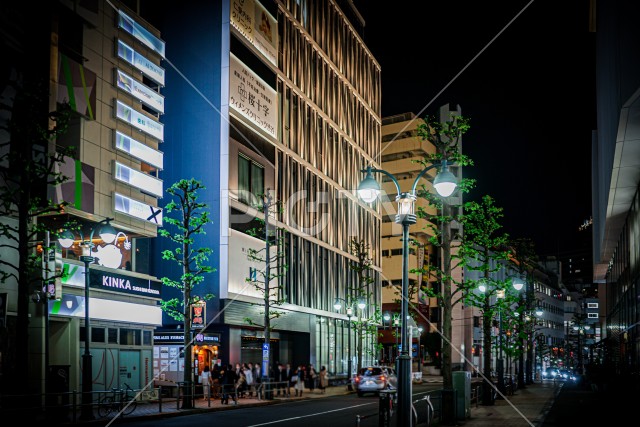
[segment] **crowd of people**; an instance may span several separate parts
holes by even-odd
[[[231,364],[223,365],[215,364],[211,370],[207,365],[200,376],[200,382],[203,387],[203,398],[220,398],[223,404],[229,404],[230,399],[236,403],[238,398],[258,396],[260,384],[263,380],[260,365],[256,363],[236,363],[235,366]],[[311,364],[292,367],[290,363],[284,364],[277,362],[267,377],[276,396],[290,397],[293,388],[295,397],[301,397],[307,388],[312,394],[316,389],[324,394],[329,383],[328,372],[324,365],[318,370]]]

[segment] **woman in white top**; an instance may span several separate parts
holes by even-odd
[[[253,396],[252,395],[252,389],[254,382],[253,375],[251,370],[247,364],[243,364],[243,371],[246,378],[246,382],[245,389],[248,393],[249,397]],[[243,390],[243,394],[244,396],[244,392]]]
[[[210,386],[212,382],[212,378],[211,378],[209,366],[205,366],[200,378],[203,389],[203,397],[207,399],[210,397]]]

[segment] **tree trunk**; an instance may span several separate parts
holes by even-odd
[[[29,285],[30,281],[28,265],[29,247],[29,230],[31,219],[29,213],[30,187],[27,185],[21,187],[18,205],[18,255],[19,259],[18,264],[18,293],[17,316],[16,339],[16,348],[28,355],[30,353],[29,348]],[[11,382],[16,386],[15,394],[25,394],[29,393],[29,380],[31,379],[29,369],[29,357],[22,357],[16,356],[16,368],[12,375],[16,375]],[[29,179],[25,175],[27,169],[23,168],[24,172],[21,173],[21,183],[27,183]]]
[[[184,391],[182,405],[182,409],[193,409],[192,384],[193,371],[192,366],[191,327],[191,309],[190,305],[191,299],[191,282],[183,283],[184,309],[184,374],[183,378],[184,386]],[[183,246],[183,255],[185,262],[183,268],[183,277],[190,275],[190,267],[188,262],[189,246],[186,242]]]

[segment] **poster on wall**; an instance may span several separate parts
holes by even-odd
[[[230,56],[230,70],[229,99],[230,107],[250,122],[273,138],[277,139],[277,95],[275,90],[247,66],[231,53]]]
[[[55,172],[67,178],[60,184],[49,186],[48,196],[55,203],[59,203],[66,202],[72,207],[87,213],[94,213],[95,171],[94,167],[68,156],[64,156],[61,162],[56,162],[55,167]]]
[[[239,32],[270,62],[277,67],[277,45],[278,41],[277,28],[277,20],[256,0],[231,0],[230,21],[233,27]]]
[[[58,79],[57,102],[63,104],[68,104],[71,109],[90,120],[94,120],[96,109],[97,75],[93,72],[82,65],[63,54],[60,53],[58,63]]]

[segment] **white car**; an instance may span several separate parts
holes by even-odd
[[[353,385],[359,397],[366,393],[373,393],[378,394],[380,390],[391,389],[397,389],[397,375],[393,368],[382,366],[368,366],[370,367],[361,368],[357,375],[353,378]]]

